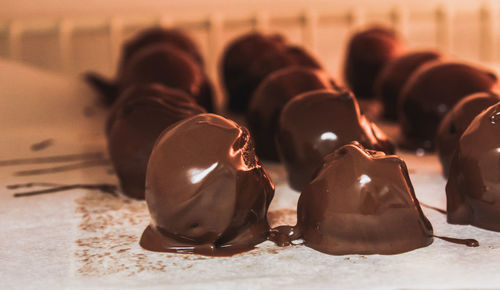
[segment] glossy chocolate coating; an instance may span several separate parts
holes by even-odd
[[[144,199],[146,169],[150,153],[156,140],[163,130],[180,120],[205,112],[192,98],[182,91],[169,89],[157,84],[153,85],[135,86],[125,91],[112,108],[107,125],[108,146],[110,157],[121,184],[123,193],[128,196],[139,199]]]
[[[431,62],[421,66],[410,78],[404,87],[399,98],[398,111],[399,120],[402,128],[402,132],[404,137],[403,146],[412,149],[420,148],[431,151],[434,150],[434,141],[439,124],[446,113],[459,101],[466,96],[476,92],[489,91],[497,84],[497,78],[494,73],[462,63],[450,62]]]
[[[475,117],[460,138],[450,165],[449,178],[446,187],[448,222],[454,224],[467,224],[494,231],[500,232],[500,133],[500,104],[497,103]]]
[[[274,186],[255,154],[251,138],[247,129],[239,126],[234,122],[217,115],[209,114],[202,114],[182,121],[159,137],[151,155],[147,170],[146,185],[146,199],[153,223],[145,230],[140,242],[141,246],[147,250],[183,253],[195,253],[214,256],[223,255],[230,255],[251,249],[256,245],[267,239],[269,228],[266,215],[268,207],[274,195]]]
[[[381,152],[366,150],[358,144],[349,144],[326,156],[323,165],[312,182],[302,191],[298,204],[298,223],[305,245],[321,252],[337,255],[354,254],[396,254],[409,251],[430,245],[434,239],[432,226],[423,213],[416,198],[404,161],[394,155],[388,156]]]
[[[398,98],[404,85],[412,73],[418,69],[423,64],[430,61],[436,60],[441,58],[441,56],[438,52],[430,51],[420,51],[418,52],[412,52],[393,60],[386,65],[379,74],[375,82],[375,94],[378,99],[381,100],[384,108],[384,118],[391,120],[397,120],[397,106]]]
[[[248,124],[250,130],[255,141],[256,151],[260,158],[276,161],[279,161],[279,156],[276,148],[275,135],[279,116],[283,108],[288,101],[297,95],[310,91],[321,89],[329,89],[336,90],[338,87],[329,75],[322,71],[305,67],[293,66],[295,67],[284,68],[272,73],[259,85],[251,99],[247,116]]]
[[[399,56],[402,52],[402,43],[398,35],[392,30],[380,27],[375,27],[356,33],[350,40],[347,49],[346,59],[344,65],[344,79],[357,98],[364,99],[371,99],[375,97],[374,88],[374,83],[376,78],[385,65]]]
[[[445,116],[441,122],[436,137],[436,147],[441,163],[443,170],[443,175],[447,178],[449,171],[449,167],[454,152],[461,136],[473,119],[486,108],[495,104],[500,101],[500,97],[492,92],[484,92],[471,95],[459,101]]]
[[[277,143],[280,156],[286,167],[290,186],[300,192],[313,178],[314,174],[321,165],[323,157],[344,145],[356,140],[368,148],[389,153],[394,153],[394,146],[377,126],[360,113],[359,107],[356,99],[350,92],[344,91],[319,90],[298,95],[288,102],[283,109],[279,121],[277,135]]]
[[[285,40],[281,35],[267,35],[259,33],[249,33],[235,40],[229,44],[224,53],[221,63],[222,77],[229,100],[229,108],[234,111],[239,112],[245,112],[247,108],[250,98],[260,82],[266,78],[271,73],[279,69],[290,66],[297,65],[305,66],[315,68],[320,68],[319,62],[306,51],[302,48],[288,45]]]

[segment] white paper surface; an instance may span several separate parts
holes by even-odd
[[[332,256],[320,253],[303,246],[280,248],[269,242],[262,243],[256,250],[232,257],[214,258],[199,256],[149,252],[139,247],[138,240],[150,219],[144,202],[114,197],[93,191],[79,190],[22,198],[12,198],[13,190],[6,190],[5,185],[29,182],[53,182],[65,184],[84,183],[118,183],[107,165],[55,174],[15,177],[13,172],[30,168],[42,168],[54,165],[41,165],[0,167],[0,289],[34,288],[41,289],[67,288],[72,289],[110,289],[159,288],[185,289],[326,288],[422,288],[500,288],[500,234],[468,226],[447,225],[445,216],[435,211],[423,208],[437,235],[464,238],[475,238],[481,243],[479,248],[470,248],[436,239],[429,247],[394,256],[366,255]],[[0,62],[0,127],[2,134],[0,141],[0,160],[71,153],[106,151],[102,128],[105,113],[95,106],[95,96],[79,82]],[[445,207],[444,182],[436,156],[419,157],[409,154],[402,154],[410,170],[410,174],[418,199],[432,206]],[[298,194],[288,188],[284,168],[275,164],[265,164],[276,185],[276,195],[271,206],[270,219],[272,223],[293,223]],[[29,145],[48,138],[55,140],[53,145],[41,151],[32,152]],[[88,105],[96,114],[88,118],[81,111]],[[23,78],[15,77],[12,71],[22,74]]]

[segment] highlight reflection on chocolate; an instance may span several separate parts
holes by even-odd
[[[396,32],[390,29],[381,27],[374,27],[356,33],[350,40],[347,49],[346,58],[344,64],[344,80],[357,98],[362,99],[371,99],[375,97],[374,88],[374,82],[380,72],[387,63],[399,56],[402,52],[403,44]]]
[[[409,53],[393,60],[386,65],[384,67],[378,75],[375,81],[374,89],[376,97],[381,100],[384,108],[384,118],[391,120],[397,120],[397,108],[398,98],[404,85],[412,73],[425,63],[442,58],[439,53],[432,51],[421,51]]]
[[[317,60],[301,47],[293,46],[288,45],[285,39],[280,35],[268,35],[255,32],[250,33],[238,38],[229,44],[224,52],[221,64],[222,77],[229,100],[229,108],[234,111],[239,112],[245,112],[251,96],[261,81],[265,79],[269,74],[279,69],[295,65],[305,66],[313,68],[322,68]]]
[[[449,172],[449,168],[453,154],[461,136],[473,119],[482,111],[500,101],[500,97],[492,92],[484,92],[471,95],[459,101],[445,116],[441,122],[436,137],[436,146],[443,170],[443,174],[446,178]]]
[[[352,254],[396,254],[409,251],[430,245],[434,239],[432,226],[423,213],[416,198],[405,163],[396,156],[387,156],[382,152],[367,150],[353,142],[326,156],[323,164],[313,181],[302,191],[298,204],[298,223],[305,245],[321,252],[337,255]]]
[[[143,248],[154,251],[185,253],[194,253],[215,256],[226,256],[252,249],[256,245],[267,239],[269,227],[266,217],[268,207],[274,195],[274,186],[255,154],[251,138],[246,128],[239,126],[234,122],[217,115],[209,114],[201,114],[180,122],[160,136],[151,154],[146,176],[146,199],[152,220],[151,224],[144,232],[140,242]]]
[[[206,112],[192,98],[182,91],[170,89],[157,84],[129,87],[114,105],[110,114],[107,125],[108,147],[111,160],[121,184],[123,193],[128,196],[139,199],[144,199],[146,169],[150,153],[156,140],[163,130],[180,120]]]
[[[405,85],[400,95],[398,107],[398,114],[404,140],[402,146],[412,149],[422,148],[429,151],[434,150],[434,141],[439,124],[446,113],[459,101],[466,96],[476,92],[489,91],[497,84],[497,78],[494,73],[462,63],[450,62],[433,62],[423,65],[412,75]]]
[[[446,187],[448,222],[454,224],[467,224],[486,229],[500,232],[500,136],[499,132],[500,120],[500,104],[497,103],[475,117],[463,134],[459,141],[451,162],[448,182]]]
[[[368,148],[389,153],[394,153],[394,146],[377,126],[360,113],[359,107],[355,98],[350,92],[344,91],[319,90],[298,95],[288,102],[283,109],[279,121],[277,135],[277,143],[281,158],[284,162],[288,173],[289,184],[294,190],[301,191],[312,179],[314,174],[321,165],[324,156],[353,141],[357,141]]]
[[[322,71],[305,67],[293,66],[295,67],[285,68],[272,73],[263,81],[260,84],[253,95],[250,102],[247,117],[249,128],[255,141],[256,151],[260,158],[276,161],[279,161],[279,156],[276,148],[275,135],[278,123],[278,119],[282,109],[288,101],[297,95],[306,92],[321,89],[337,89],[337,86],[329,75]]]

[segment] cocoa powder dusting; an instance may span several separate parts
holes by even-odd
[[[203,260],[214,259],[234,259],[239,256],[253,257],[262,255],[277,254],[282,250],[268,242],[264,245],[260,245],[254,250],[227,258],[208,257],[196,255],[182,254],[159,253],[147,251],[141,248],[138,242],[143,230],[150,223],[150,216],[145,202],[131,199],[122,196],[116,197],[98,192],[90,191],[76,201],[77,205],[76,213],[79,217],[78,233],[76,243],[75,258],[77,262],[76,271],[78,275],[95,277],[112,275],[133,276],[143,272],[166,272],[176,270],[191,270],[195,264]],[[295,224],[296,216],[296,211],[291,209],[279,209],[268,212],[269,223],[273,226],[285,224]]]

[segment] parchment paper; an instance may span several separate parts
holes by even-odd
[[[16,171],[54,166],[54,164],[0,166],[0,289],[34,288],[41,289],[65,288],[70,289],[132,289],[136,288],[159,289],[212,289],[351,288],[390,289],[399,288],[440,289],[463,288],[500,288],[500,234],[468,226],[447,225],[445,216],[433,210],[423,209],[438,235],[477,239],[481,244],[477,249],[436,240],[431,246],[406,253],[392,256],[366,255],[330,256],[302,246],[279,248],[268,242],[262,243],[256,250],[232,257],[221,258],[149,252],[138,247],[138,239],[149,222],[149,217],[145,203],[121,197],[117,198],[100,192],[80,189],[52,194],[20,198],[11,197],[16,190],[7,190],[5,185],[30,182],[50,182],[63,184],[86,183],[118,183],[107,164],[67,172],[27,176],[14,176]],[[94,94],[78,80],[65,78],[0,61],[0,160],[85,152],[107,152],[102,128],[106,112],[96,105]],[[445,185],[436,156],[420,156],[399,152],[410,168],[410,175],[419,201],[438,207],[445,208]],[[294,224],[298,193],[291,190],[286,184],[286,173],[279,164],[265,164],[276,186],[276,196],[271,207],[269,218],[272,224]],[[40,151],[32,152],[29,146],[48,138],[53,139],[52,145]]]

